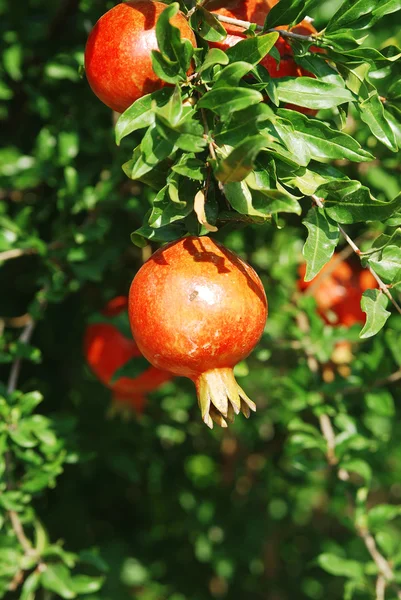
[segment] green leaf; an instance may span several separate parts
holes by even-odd
[[[173,65],[179,66],[177,72],[182,78],[186,78],[186,72],[189,68],[193,54],[194,49],[190,41],[185,39],[181,39],[180,29],[172,25],[170,21],[179,11],[179,6],[178,2],[174,2],[166,7],[159,17],[156,24],[156,36],[160,53],[156,51],[152,51],[152,62],[155,55],[156,54]]]
[[[173,93],[170,97],[167,103],[163,106],[156,109],[157,115],[163,118],[169,125],[174,126],[178,124],[182,117],[183,113],[183,109],[181,93],[179,86],[176,85],[174,89]]]
[[[296,78],[282,78],[275,83],[277,88],[277,94],[280,101],[312,109],[332,108],[344,103],[355,101],[352,93],[347,89],[334,84],[322,81],[309,77],[298,77]]]
[[[347,461],[341,462],[341,468],[348,472],[352,472],[357,474],[365,480],[369,486],[372,478],[372,470],[369,464],[365,461],[361,459],[353,459]]]
[[[83,595],[87,594],[94,593],[100,590],[104,582],[105,578],[103,577],[91,577],[84,575],[77,575],[72,578],[71,583],[74,590],[77,595],[83,594]]]
[[[319,187],[316,193],[325,198],[325,208],[330,217],[336,221],[343,224],[350,224],[358,222],[375,221],[381,221],[392,215],[401,205],[401,194],[390,202],[376,199],[371,194],[369,189],[361,184],[359,181],[350,180],[348,181],[333,181]]]
[[[196,158],[194,154],[189,153],[187,154],[183,154],[177,162],[172,166],[172,170],[177,173],[183,176],[199,181],[204,181],[206,177],[206,166],[204,162]]]
[[[195,11],[190,18],[190,24],[193,30],[202,38],[208,41],[217,42],[224,40],[227,35],[225,28],[214,15],[198,4]]]
[[[359,579],[363,578],[364,570],[363,564],[356,561],[340,557],[334,554],[324,553],[317,558],[318,565],[327,572],[333,575],[345,577],[352,579]]]
[[[369,263],[380,277],[381,277],[388,282],[392,282],[396,277],[401,267],[401,247],[393,245],[387,245],[380,254],[380,258],[370,258]]]
[[[271,118],[274,113],[264,102],[256,105],[246,108],[233,114],[230,120],[225,122],[215,131],[214,136],[215,140],[218,145],[222,145],[226,144],[235,147],[246,138],[258,134],[263,125],[260,124]]]
[[[162,137],[154,124],[149,127],[140,145],[139,150],[134,151],[134,158],[123,165],[124,172],[133,180],[138,179],[153,170],[156,165],[171,155],[174,148],[174,143]]]
[[[253,65],[254,66],[258,64],[269,52],[273,47],[279,37],[279,33],[267,33],[269,34],[260,35],[242,40],[226,50],[226,54],[229,58],[230,63],[234,63],[240,61],[244,61]]]
[[[388,299],[380,290],[375,289],[373,290],[368,290],[363,293],[361,304],[362,310],[366,313],[367,317],[366,323],[360,334],[360,338],[365,339],[377,334],[383,327],[391,313],[386,310]]]
[[[63,598],[68,600],[76,597],[76,593],[74,589],[69,569],[65,566],[61,564],[48,564],[41,576],[41,582],[44,588],[57,594]]]
[[[388,504],[381,504],[374,507],[369,511],[368,516],[368,525],[370,529],[374,532],[382,529],[384,525],[388,522],[393,520],[397,517],[401,515],[401,506],[392,505]]]
[[[121,378],[127,378],[134,379],[142,375],[145,371],[149,369],[151,365],[143,356],[139,356],[131,359],[127,362],[114,373],[111,379],[112,384],[117,382]]]
[[[297,201],[291,196],[277,190],[260,191],[250,190],[248,185],[243,181],[240,183],[227,183],[224,187],[224,192],[230,204],[235,210],[241,214],[269,218],[272,214],[276,214],[280,212],[286,212],[300,214],[301,208]]]
[[[394,401],[393,397],[389,391],[384,389],[379,389],[365,395],[365,402],[368,409],[379,415],[383,417],[393,417],[395,414],[395,408]]]
[[[326,34],[328,37],[332,33],[336,33],[343,29],[347,30],[351,29],[367,29],[376,21],[374,12],[377,7],[377,0],[345,0],[329,22],[326,29]],[[381,16],[386,13],[384,8],[384,13],[379,15]],[[386,0],[384,0],[383,4],[387,4]]]
[[[271,8],[267,15],[264,26],[264,30],[286,24],[291,24],[300,21],[308,12],[312,8],[318,3],[317,0],[281,0],[276,5]]]
[[[133,244],[139,247],[143,247],[148,244],[147,240],[152,240],[156,242],[167,242],[175,240],[183,236],[187,231],[182,221],[177,223],[172,223],[169,225],[158,228],[157,229],[147,224],[144,225],[131,234],[131,240]]]
[[[172,95],[173,89],[166,87],[162,89],[142,97],[133,103],[125,112],[121,114],[116,124],[115,132],[116,136],[116,144],[120,145],[121,140],[128,135],[136,130],[148,127],[154,123],[155,117],[154,106],[161,107],[167,103]]]
[[[398,148],[396,141],[395,136],[390,124],[386,119],[383,104],[376,89],[372,86],[367,84],[363,84],[360,90],[360,98],[358,103],[361,119],[367,124],[374,136],[391,150],[395,152]]]
[[[2,55],[4,67],[9,76],[15,81],[19,81],[23,78],[22,68],[21,70],[23,59],[22,46],[19,44],[14,44],[3,51]]]
[[[184,112],[181,120],[175,125],[173,125],[160,115],[157,116],[156,123],[156,127],[158,132],[167,143],[173,144],[178,148],[187,152],[193,152],[195,153],[202,152],[207,143],[204,137],[204,130],[203,126],[196,118],[196,112],[191,108],[187,108]]]
[[[228,157],[219,162],[215,172],[216,178],[224,183],[233,182],[239,182],[246,178],[248,174],[252,171],[254,161],[261,149],[266,147],[267,143],[267,139],[260,135],[248,138],[231,152]]]
[[[263,101],[263,97],[261,93],[255,90],[247,88],[241,88],[221,87],[207,92],[199,101],[197,105],[200,108],[207,108],[218,114],[223,118],[227,119],[234,112],[245,109],[251,105],[257,104]]]
[[[217,48],[211,48],[207,53],[205,57],[204,61],[200,67],[199,66],[198,72],[201,73],[205,71],[211,67],[217,64],[223,65],[227,65],[229,63],[229,59],[226,53],[221,50]]]
[[[41,575],[36,570],[27,577],[21,589],[20,600],[35,600],[35,593],[38,588],[40,584]]]
[[[332,256],[339,240],[339,227],[333,220],[328,217],[323,209],[315,207],[310,209],[303,223],[308,228],[308,236],[303,249],[303,254],[307,263],[307,268],[305,277],[305,281],[309,281],[313,279],[330,259]]]
[[[251,71],[253,67],[250,63],[242,61],[238,61],[223,68],[217,76],[214,83],[213,88],[215,90],[221,87],[236,87],[239,83],[242,78]]]
[[[282,138],[289,150],[297,151],[297,142],[303,142],[307,149],[310,158],[319,161],[339,159],[346,159],[357,162],[368,161],[375,159],[369,152],[363,149],[355,139],[345,133],[332,129],[324,122],[310,119],[298,112],[290,110],[281,109],[277,112],[278,117],[283,117],[283,119],[271,119],[279,135],[283,126],[286,122],[290,122],[292,127],[291,136],[294,142],[291,148],[282,135]]]

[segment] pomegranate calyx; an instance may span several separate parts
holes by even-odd
[[[256,405],[246,394],[236,381],[233,372],[231,368],[222,368],[207,371],[198,376],[195,381],[199,405],[201,410],[202,418],[205,423],[209,428],[213,429],[213,422],[224,428],[228,427],[227,421],[231,423],[234,421],[234,417],[241,411],[247,419],[250,415],[250,411],[256,411]]]

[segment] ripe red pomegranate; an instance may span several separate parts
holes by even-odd
[[[102,102],[117,112],[122,113],[136,100],[163,87],[167,84],[157,77],[152,68],[151,51],[158,49],[155,29],[158,17],[166,7],[165,3],[148,0],[132,0],[116,5],[99,19],[90,33],[85,50],[85,70],[90,87]],[[170,22],[180,30],[182,38],[187,39],[196,47],[196,39],[183,14],[179,12]]]
[[[311,291],[313,296],[316,300],[318,309],[322,317],[329,323],[334,323],[327,315],[328,311],[334,314],[336,320],[333,325],[342,325],[349,327],[356,323],[365,323],[366,317],[360,306],[363,291],[377,287],[377,282],[371,273],[360,266],[351,265],[347,262],[340,259],[338,254],[334,254],[319,274],[318,279],[307,282],[303,280],[306,270],[306,265],[301,265],[299,272],[301,278],[298,282],[299,290],[306,290],[315,283],[316,287]]]
[[[111,380],[116,371],[133,358],[142,356],[134,340],[126,338],[113,324],[103,323],[89,325],[86,330],[84,340],[84,353],[88,364],[100,381],[112,391],[114,400],[129,405],[141,413],[146,401],[146,394],[152,391],[171,378],[170,374],[151,367],[135,378],[122,377],[112,384]],[[101,313],[108,317],[113,317],[127,310],[128,302],[128,297],[119,296],[110,301]]]
[[[155,367],[169,371],[174,374],[187,377],[194,381],[203,420],[211,429],[214,421],[223,428],[241,410],[246,417],[257,408],[237,383],[232,370],[235,365],[252,351],[262,335],[267,315],[267,300],[261,281],[253,269],[232,252],[208,237],[187,237],[171,243],[158,250],[139,270],[132,283],[129,295],[129,315],[132,332],[142,353]]]

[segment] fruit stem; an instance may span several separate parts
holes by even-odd
[[[213,421],[218,425],[225,428],[228,426],[227,422],[233,422],[235,415],[241,411],[248,419],[251,410],[256,412],[256,405],[245,393],[235,380],[234,374],[232,368],[223,368],[210,370],[202,374],[195,379],[198,401],[201,411],[203,420],[208,427],[213,428]]]
[[[251,28],[251,26],[256,27],[256,31],[263,31],[263,27],[260,25],[246,21],[237,19],[230,17],[218,14],[213,13],[216,18],[221,22],[237,26],[247,30]],[[311,35],[307,36],[306,35],[298,34],[288,31],[279,29],[272,28],[264,31],[264,33],[272,33],[277,32],[283,37],[301,40],[304,41],[308,41],[316,43],[317,40],[315,36]]]

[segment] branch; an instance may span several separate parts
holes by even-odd
[[[6,261],[10,259],[17,258],[26,255],[36,254],[38,250],[31,248],[27,248],[29,249],[14,249],[6,251],[0,252],[0,262],[2,262]]]
[[[376,540],[365,526],[359,526],[355,524],[357,534],[361,537],[371,557],[375,563],[379,571],[379,575],[376,588],[377,596],[376,600],[383,600],[386,587],[386,584],[391,584],[397,595],[397,598],[401,599],[401,587],[394,583],[394,572],[389,562],[380,552],[377,547]],[[327,443],[327,456],[329,464],[334,464],[328,459],[335,451],[335,433],[330,419],[328,415],[324,415],[320,417],[320,423],[322,434]],[[340,480],[346,480],[350,478],[349,472],[344,469],[339,469],[337,474]],[[334,456],[336,465],[339,460]]]
[[[381,291],[385,294],[395,307],[399,314],[401,314],[401,307],[392,295],[387,286],[377,274],[372,267],[368,264],[367,268],[371,273],[377,282]],[[341,233],[354,252],[360,257],[361,251],[355,243],[350,237],[341,225],[337,224]],[[315,195],[311,195],[315,203],[319,208],[324,209],[324,204],[320,198]]]
[[[7,390],[8,394],[14,392],[18,384],[18,380],[21,367],[22,359],[19,357],[14,360],[12,365],[8,381]],[[35,322],[31,319],[24,327],[23,331],[19,338],[19,341],[24,344],[28,344],[32,336],[35,326]]]
[[[263,31],[263,27],[254,23],[247,21],[237,19],[214,13],[212,14],[221,22],[233,25],[247,30],[256,25],[256,31]],[[302,41],[308,41],[316,43],[319,40],[313,35],[308,36],[294,33],[286,30],[272,28],[266,30],[265,33],[272,33],[277,32],[283,37],[301,40]]]
[[[385,600],[385,595],[387,584],[386,579],[381,575],[377,578],[376,589],[376,600]]]
[[[35,556],[38,554],[25,534],[23,525],[17,512],[9,509],[8,514],[13,530],[18,541],[27,556]],[[18,385],[18,381],[22,362],[22,358],[18,357],[13,362],[10,373],[7,386],[7,393],[12,394],[16,389]],[[32,318],[28,318],[19,339],[20,343],[27,344],[30,342],[36,323]],[[11,477],[11,455],[9,450],[5,453],[6,473],[8,475],[7,488],[9,490],[15,489]],[[22,568],[17,573],[9,585],[9,590],[13,591],[17,589],[24,579],[24,572]],[[42,300],[39,305],[44,308],[45,300]]]

